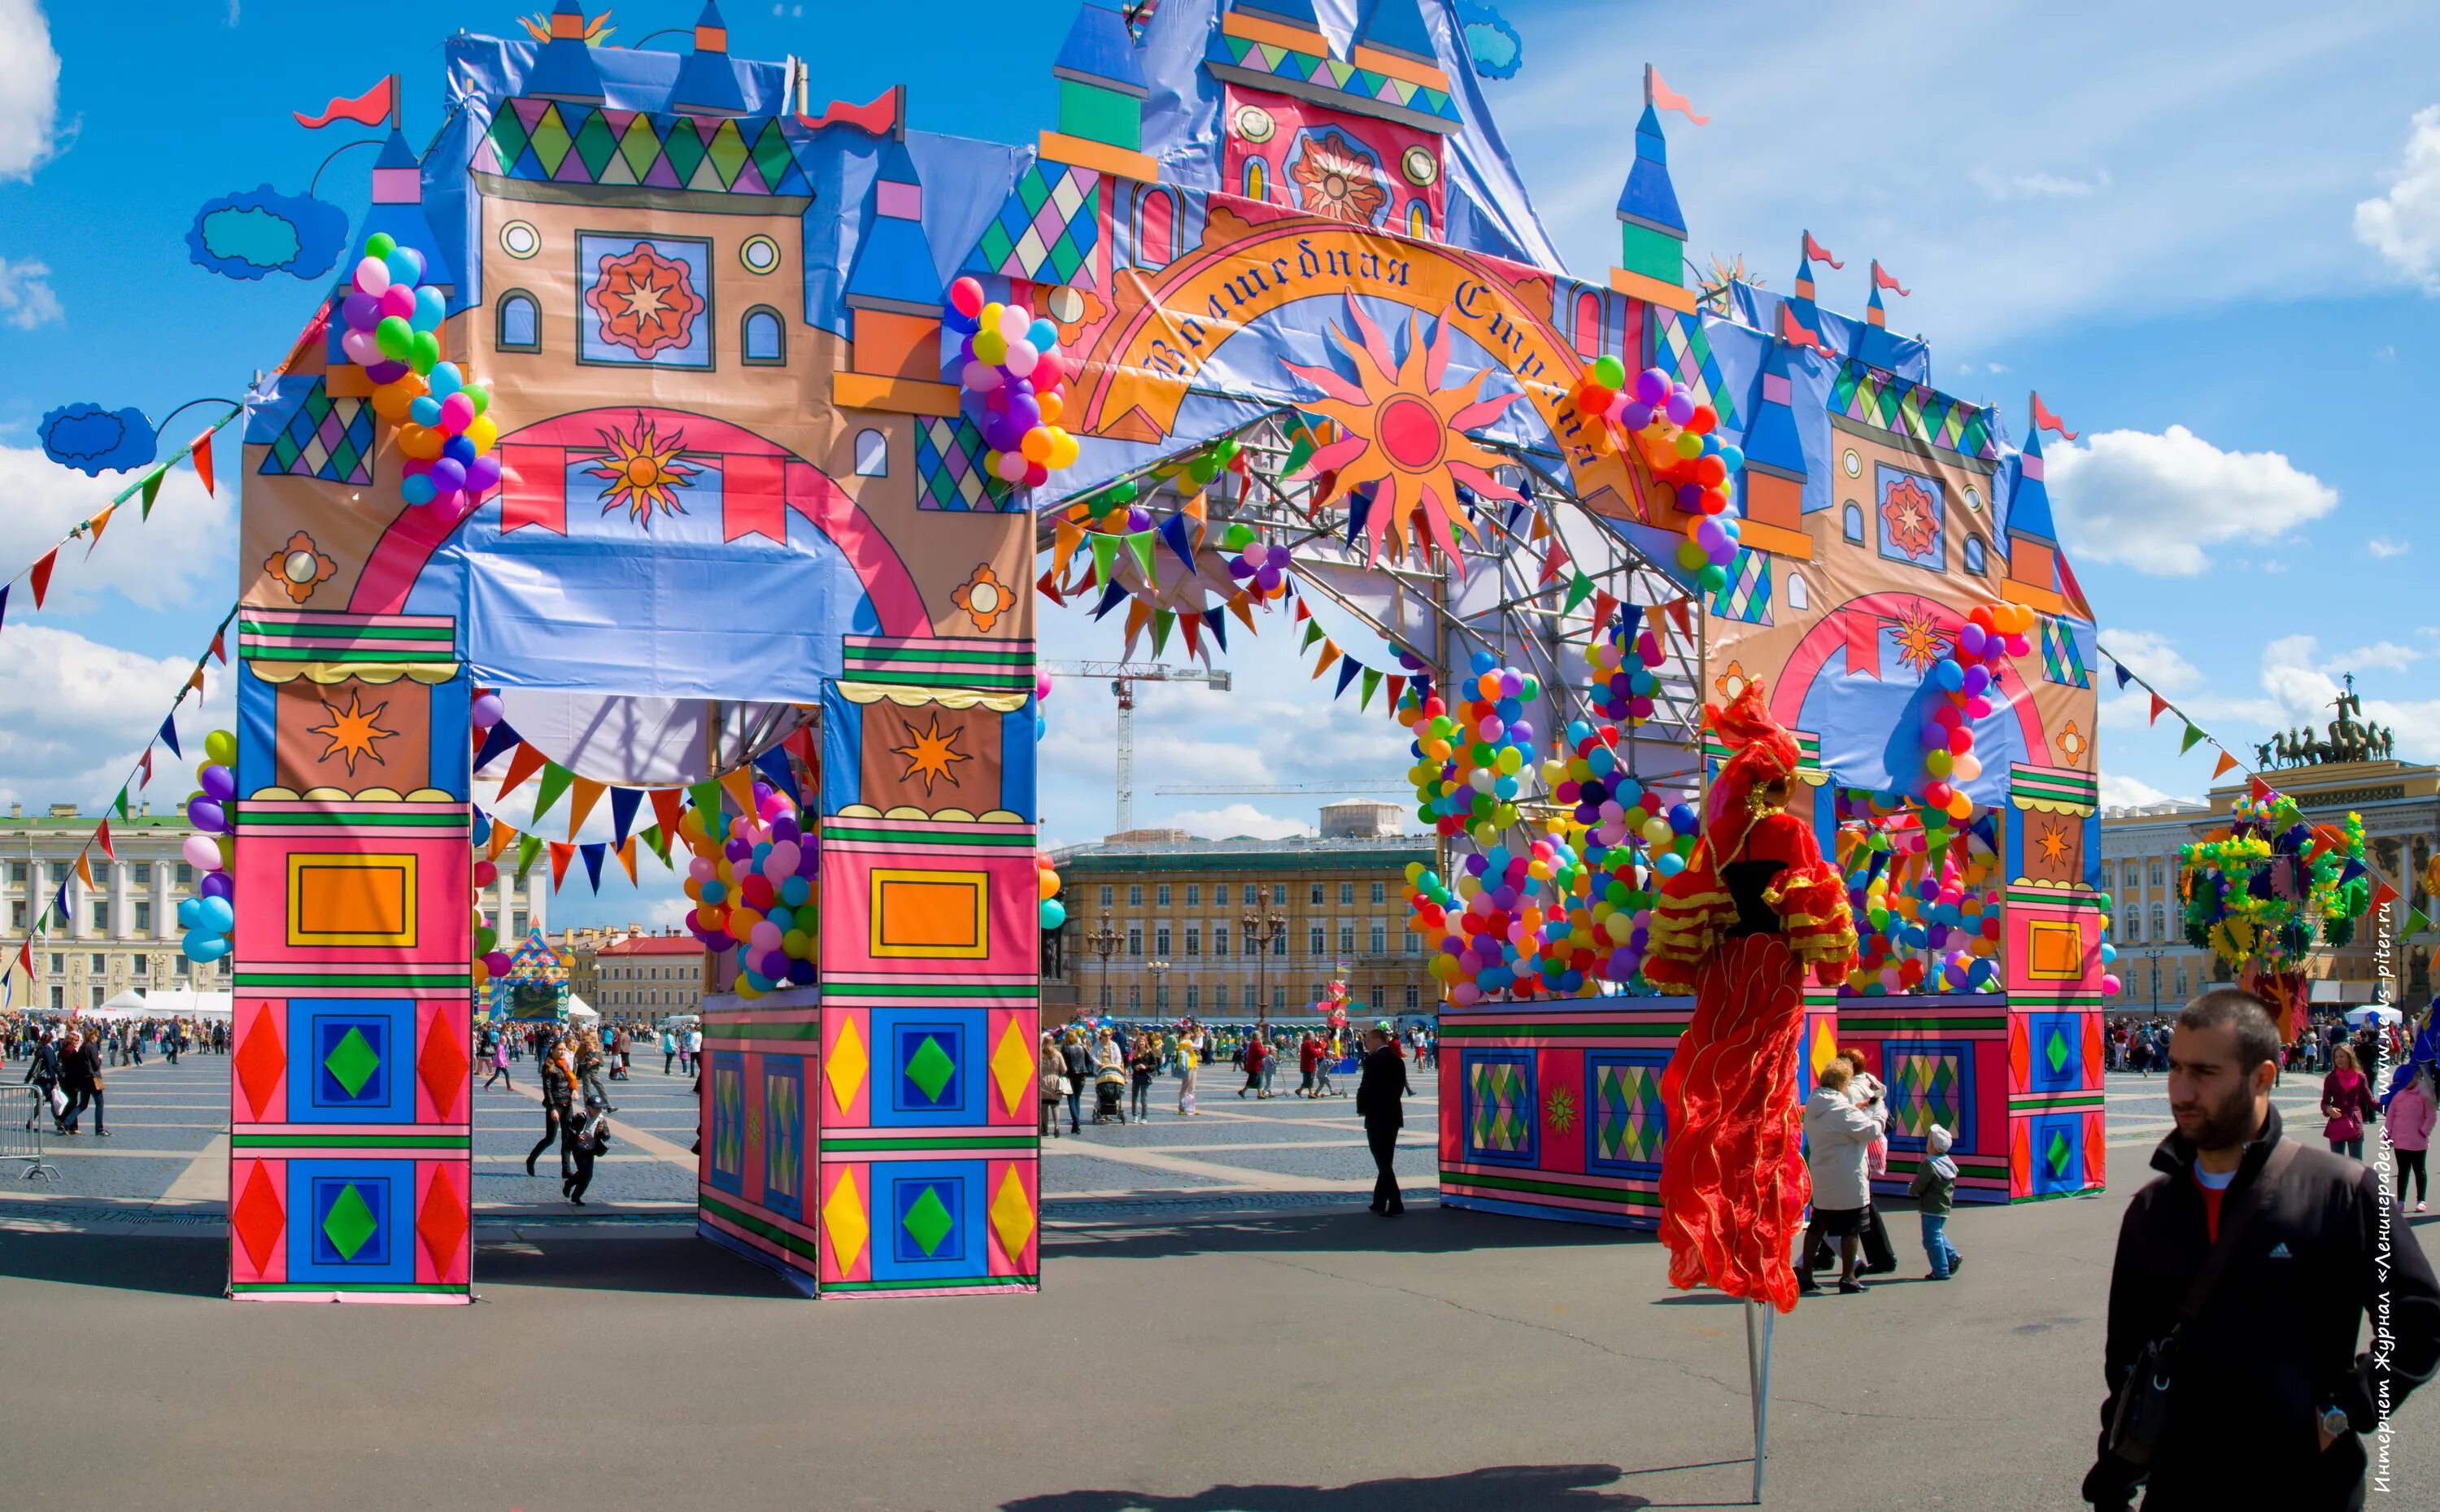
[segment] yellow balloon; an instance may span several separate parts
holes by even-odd
[[[496,423],[486,414],[476,417],[462,433],[475,448],[478,456],[490,451],[497,440],[498,431]]]

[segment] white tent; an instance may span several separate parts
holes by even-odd
[[[568,1017],[572,1019],[598,1019],[600,1016],[599,1012],[575,994],[571,993],[568,999]]]
[[[128,1019],[156,1017],[216,1020],[231,1019],[233,1013],[232,994],[224,992],[200,992],[183,989],[147,991],[130,988],[106,1001],[100,1009],[86,1012],[85,1017],[111,1019]]]

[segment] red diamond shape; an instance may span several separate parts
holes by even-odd
[[[279,1196],[263,1161],[251,1162],[242,1193],[231,1215],[232,1224],[250,1261],[258,1275],[268,1266],[284,1230],[285,1211]]]
[[[449,1122],[460,1105],[460,1097],[468,1088],[471,1058],[466,1047],[445,1012],[436,1011],[418,1059],[418,1072],[438,1118]]]
[[[467,1231],[467,1210],[445,1171],[436,1170],[418,1218],[417,1230],[437,1272],[444,1278],[454,1272],[460,1244]]]
[[[278,1016],[267,1005],[258,1010],[234,1057],[236,1073],[257,1120],[267,1118],[269,1102],[285,1074],[285,1055],[277,1028]]]

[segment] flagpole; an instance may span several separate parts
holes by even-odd
[[[1762,1504],[1766,1467],[1771,1339],[1776,1311],[1767,1305],[1749,1298],[1744,1303],[1754,1439],[1751,1502],[1756,1505]]]

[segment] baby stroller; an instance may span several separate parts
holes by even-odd
[[[1117,1067],[1103,1067],[1095,1078],[1095,1106],[1092,1122],[1096,1124],[1114,1122],[1123,1125],[1127,1122],[1124,1107],[1126,1077],[1123,1070]]]

